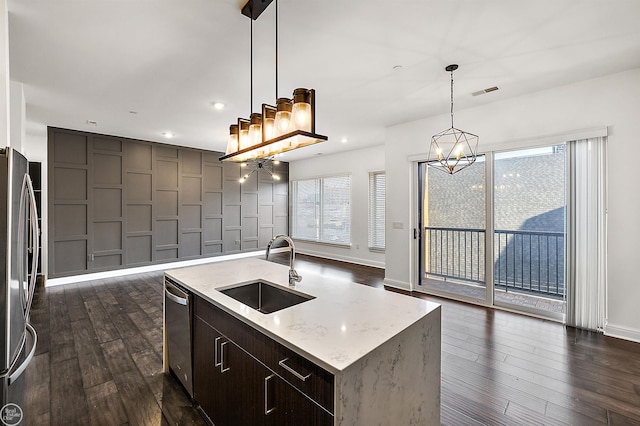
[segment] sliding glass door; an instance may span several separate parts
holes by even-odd
[[[494,158],[494,187],[493,200],[494,222],[494,304],[530,312],[559,317],[565,312],[566,276],[565,254],[566,250],[566,145],[495,153]]]
[[[421,254],[421,270],[419,284],[420,290],[436,294],[449,295],[466,300],[485,301],[487,297],[485,278],[486,205],[485,158],[481,155],[474,165],[457,174],[450,175],[434,168],[427,167],[426,163],[419,163],[420,184],[421,228],[420,250]]]
[[[420,266],[417,290],[446,297],[488,305],[494,305],[558,319],[565,313],[566,275],[566,194],[567,190],[566,167],[567,161],[565,144],[540,148],[492,153],[479,157],[474,165],[454,175],[444,173],[423,163],[418,164],[419,185],[419,248]]]

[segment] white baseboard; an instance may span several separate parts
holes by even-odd
[[[640,343],[640,330],[626,327],[613,325],[609,323],[606,325],[604,333],[607,336],[618,338]]]
[[[384,281],[384,285],[402,290],[408,291],[412,291],[410,283],[405,282],[401,281],[393,280],[385,278]]]
[[[385,267],[384,262],[374,261],[368,259],[356,258],[348,256],[343,256],[330,253],[316,251],[304,249],[296,249],[297,253],[304,254],[316,257],[344,262],[349,263],[378,268],[384,269]]]
[[[152,272],[162,270],[166,270],[217,262],[248,257],[260,256],[264,256],[264,251],[252,251],[248,252],[196,259],[192,260],[168,263],[163,263],[139,267],[134,267],[102,272],[48,279],[45,280],[45,287],[81,282],[100,279],[116,277],[148,272]],[[273,253],[287,250],[287,248],[272,249]]]

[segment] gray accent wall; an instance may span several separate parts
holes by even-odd
[[[248,171],[238,164],[218,162],[222,153],[50,127],[48,131],[49,191],[49,278],[191,259],[263,249],[274,235],[288,232],[288,162],[273,167],[282,180],[276,181],[265,171],[255,173],[241,185],[238,179]]]

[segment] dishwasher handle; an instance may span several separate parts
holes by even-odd
[[[167,285],[165,287],[165,294],[168,299],[176,303],[184,306],[188,305],[188,301],[189,302],[187,297],[180,297],[172,293],[169,289],[174,287]]]

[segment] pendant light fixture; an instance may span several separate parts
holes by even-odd
[[[219,158],[220,161],[242,162],[258,160],[271,157],[291,150],[326,141],[328,137],[315,133],[315,89],[298,88],[293,91],[292,98],[278,98],[278,0],[275,0],[276,6],[276,23],[275,27],[276,39],[276,106],[263,103],[261,113],[252,112],[249,120],[240,118],[237,123],[230,126],[228,143],[225,155]],[[250,18],[253,23],[273,0],[249,0],[242,9],[242,14]],[[251,109],[253,106],[253,54],[251,54]],[[265,163],[254,163],[255,170],[265,169]],[[251,51],[253,51],[253,33],[251,29]]]
[[[451,74],[451,126],[450,128],[432,136],[427,165],[450,174],[456,173],[473,164],[476,161],[479,136],[461,130],[454,127],[453,90],[453,71],[457,70],[459,65],[453,64],[446,67],[445,70]]]
[[[258,159],[248,162],[244,162],[240,165],[243,167],[246,167],[248,171],[239,179],[239,183],[244,183],[249,177],[260,170],[264,170],[270,175],[273,180],[280,180],[280,176],[275,173],[274,166],[280,164],[279,160],[274,160],[273,157],[268,157],[264,158]]]

